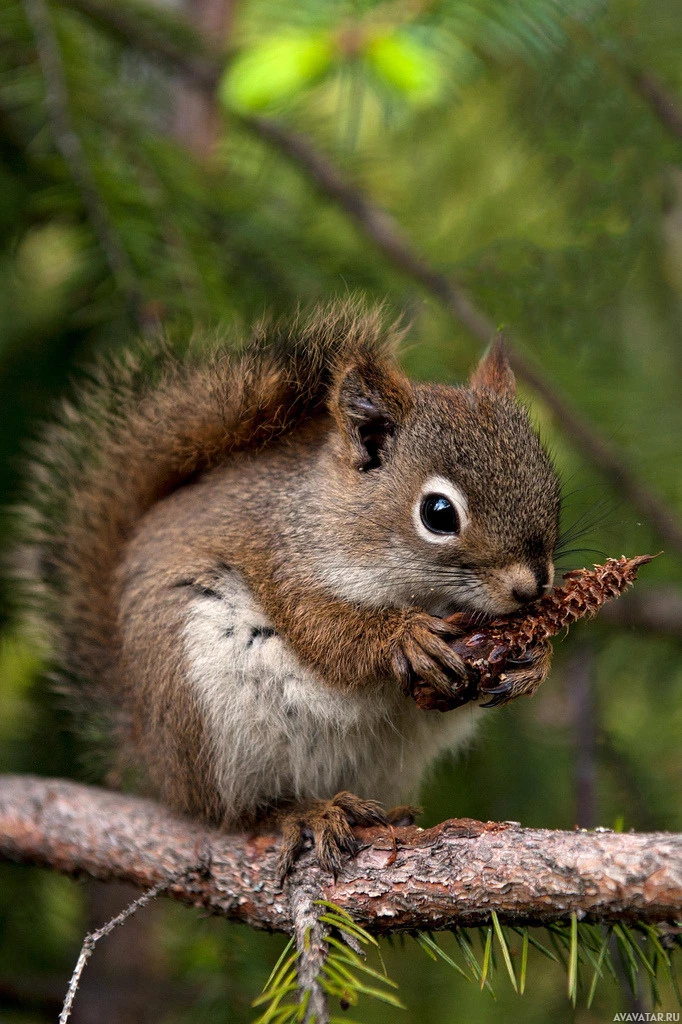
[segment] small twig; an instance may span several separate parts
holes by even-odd
[[[59,1018],[59,1024],[66,1024],[70,1017],[73,1003],[78,989],[83,971],[94,949],[97,942],[123,923],[132,915],[152,901],[178,879],[177,875],[167,881],[158,883],[132,902],[117,915],[99,928],[85,936],[76,965],[72,974]]]
[[[118,39],[164,65],[169,71],[179,73],[192,84],[212,94],[219,82],[224,67],[220,55],[210,51],[206,41],[200,37],[187,18],[173,14],[171,10],[164,8],[160,11],[149,8],[158,17],[162,16],[164,24],[175,28],[178,35],[182,35],[187,45],[180,45],[169,33],[143,19],[125,3],[112,4],[109,0],[60,0],[62,5],[77,10]]]
[[[682,111],[679,100],[665,87],[653,72],[645,70],[635,70],[630,73],[630,81],[638,93],[647,103],[664,127],[676,138],[682,140]]]
[[[315,1024],[328,1024],[330,1018],[326,994],[320,981],[322,969],[328,952],[326,941],[329,928],[319,920],[326,908],[317,902],[323,898],[324,893],[320,886],[309,880],[303,882],[297,874],[290,884],[289,904],[295,942],[298,953],[297,970],[299,988],[301,999],[306,1001],[304,1022],[315,1020]]]
[[[25,11],[33,32],[39,62],[45,84],[45,106],[55,144],[79,190],[90,223],[99,243],[112,276],[125,300],[130,318],[139,330],[147,326],[141,313],[141,303],[130,262],[109,216],[88,163],[80,137],[74,128],[70,117],[67,85],[59,45],[50,14],[45,0],[23,0]]]

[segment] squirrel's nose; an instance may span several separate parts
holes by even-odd
[[[550,568],[545,564],[532,567],[519,567],[511,589],[512,597],[520,604],[530,603],[541,597],[547,588],[550,576]]]
[[[517,586],[513,588],[511,592],[514,599],[521,604],[529,603],[538,599],[544,591],[544,585],[540,586],[536,583],[534,586],[524,587]]]

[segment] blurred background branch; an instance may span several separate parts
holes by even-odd
[[[329,200],[337,203],[384,256],[402,272],[411,277],[443,304],[456,322],[460,323],[481,342],[488,344],[496,333],[496,324],[481,311],[462,287],[430,265],[419,255],[392,217],[371,202],[361,190],[345,180],[343,173],[304,136],[269,118],[241,116],[242,124],[294,162]],[[557,422],[618,491],[646,516],[655,527],[662,542],[682,555],[682,523],[677,515],[652,488],[645,485],[632,470],[627,460],[612,442],[601,436],[550,382],[537,365],[514,345],[509,351],[516,374],[535,391],[557,418]],[[95,0],[59,0],[94,16],[96,21],[108,24],[130,44],[141,48],[146,56],[159,57],[189,79],[193,86],[192,99],[181,96],[181,104],[190,104],[180,118],[186,124],[180,135],[192,149],[206,153],[215,145],[216,122],[219,117],[215,92],[225,66],[221,59],[206,55],[198,67],[192,53],[187,60],[175,47],[136,23],[131,11],[114,10],[111,15]],[[653,81],[644,73],[636,77],[638,84],[649,82],[648,98],[654,111],[671,130],[676,122],[672,101],[655,88]],[[223,39],[229,15],[225,6],[219,18],[224,24],[218,35]]]

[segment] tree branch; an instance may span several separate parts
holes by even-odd
[[[320,885],[320,881],[308,878],[297,878],[297,884],[291,887],[289,903],[293,926],[293,933],[298,954],[297,975],[301,995],[308,992],[304,1023],[315,1020],[315,1024],[328,1024],[329,1016],[326,994],[321,983],[321,974],[327,952],[326,940],[330,929],[319,920],[325,909],[315,903],[324,898],[324,892]]]
[[[682,141],[682,111],[679,100],[673,94],[660,80],[653,72],[646,70],[632,69],[629,74],[631,83],[669,133],[678,139]]]
[[[207,44],[187,19],[168,10],[158,11],[148,5],[134,5],[126,2],[113,4],[108,0],[60,0],[61,5],[78,11],[119,40],[166,67],[168,71],[180,74],[192,84],[212,95],[221,77],[225,58],[210,50]],[[154,15],[153,19],[143,17],[144,14]]]
[[[476,305],[465,290],[431,265],[418,254],[392,217],[369,200],[359,188],[346,181],[342,173],[304,136],[269,118],[243,116],[235,119],[298,166],[321,193],[343,209],[363,233],[397,269],[417,282],[444,305],[454,320],[485,344],[495,335],[496,326]],[[538,366],[516,348],[511,348],[510,357],[515,373],[531,387],[552,411],[562,429],[621,494],[643,513],[667,546],[682,554],[682,527],[674,510],[630,469],[626,459],[616,446],[585,421],[581,413],[555,389]],[[114,32],[118,37],[187,77],[198,87],[207,90],[213,97],[225,61],[205,51],[198,65],[196,52],[186,54],[159,31],[150,32],[140,18],[123,5],[106,5],[100,0],[60,0],[64,5],[76,8]]]
[[[345,867],[336,884],[305,855],[298,875],[375,933],[474,925],[489,921],[492,909],[506,922],[540,924],[569,919],[572,912],[593,921],[661,921],[678,919],[682,914],[682,835],[667,833],[645,834],[524,829],[514,823],[485,823],[456,818],[426,831],[414,827],[395,830],[396,850],[391,835],[380,829],[366,830],[364,848]],[[65,781],[23,776],[3,776],[0,780],[0,856],[26,864],[42,865],[72,876],[86,873],[103,880],[119,879],[146,888],[168,883],[168,896],[261,929],[293,932],[292,903],[276,883],[276,837],[223,833],[175,816],[150,801]]]

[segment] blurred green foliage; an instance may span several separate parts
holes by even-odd
[[[310,0],[292,7],[269,0],[242,0],[225,50],[233,54],[219,91],[224,116],[211,158],[188,152],[177,110],[182,81],[66,0],[52,8],[67,79],[71,115],[102,205],[130,266],[114,277],[70,166],[60,157],[44,103],[44,83],[31,30],[20,0],[0,0],[0,485],[6,506],[19,496],[22,459],[39,422],[48,416],[79,367],[99,352],[123,348],[142,322],[162,321],[171,340],[198,330],[240,332],[265,311],[276,313],[354,289],[383,300],[412,321],[404,362],[415,376],[459,381],[477,358],[478,346],[418,285],[397,273],[299,171],[252,133],[234,111],[262,111],[309,135],[379,205],[394,215],[421,255],[462,282],[494,321],[512,326],[550,379],[605,436],[616,441],[637,474],[682,514],[682,171],[682,148],[631,83],[630,68],[652,70],[682,97],[682,9],[666,0],[519,0],[437,0],[431,3]],[[493,712],[468,755],[436,766],[423,791],[426,824],[454,814],[570,829],[576,821],[576,761],[581,741],[572,686],[576,658],[589,654],[594,694],[595,802],[600,824],[682,830],[682,670],[679,640],[596,623],[558,644],[553,675],[534,701]],[[563,970],[531,953],[525,997],[515,996],[498,964],[497,1001],[429,959],[410,941],[397,941],[383,951],[407,1011],[369,1004],[352,1012],[363,1021],[602,1021],[633,1005],[625,987],[604,981],[590,1011],[570,1009]],[[153,915],[154,941],[169,977],[192,992],[191,1009],[168,1006],[163,1021],[247,1022],[256,1015],[250,1007],[285,942],[165,905]],[[9,582],[2,591],[0,769],[96,779],[82,742],[68,733],[68,711],[49,693],[48,670],[18,625]],[[45,872],[3,866],[0,872],[0,988],[12,977],[67,980],[88,920],[88,889]],[[566,563],[583,564],[608,555],[660,549],[650,525],[586,464],[541,403],[526,394],[565,479],[567,526],[583,515],[591,528]],[[116,6],[194,53],[194,36],[164,11],[117,0]],[[680,559],[671,551],[645,570],[641,585],[679,580]],[[47,1021],[47,1011],[8,1004],[6,1020]],[[2,548],[12,545],[13,520],[4,514],[0,527]],[[664,983],[663,1010],[677,1008]]]

